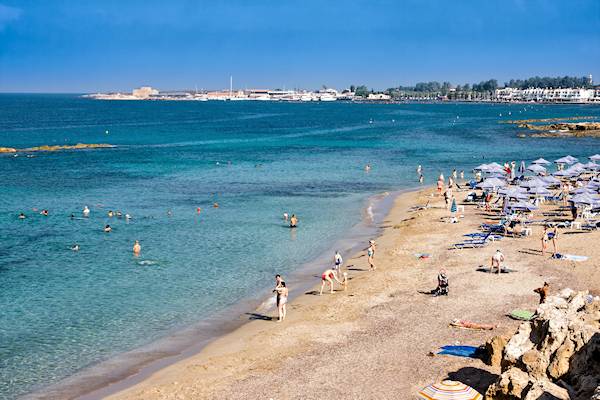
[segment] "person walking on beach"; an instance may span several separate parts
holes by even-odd
[[[551,240],[552,241],[553,249],[553,257],[556,257],[557,253],[558,255],[557,245],[558,233],[558,229],[555,225],[552,231],[548,236]]]
[[[497,268],[497,273],[500,274],[502,269],[502,263],[505,259],[503,254],[502,253],[498,248],[495,253],[491,258],[491,262],[490,273],[494,272],[494,268]]]
[[[332,269],[327,269],[321,274],[322,283],[319,295],[322,295],[324,287],[326,283],[329,283],[330,287],[330,293],[332,294],[334,293],[333,286],[334,286],[333,281],[334,280],[340,284],[341,285],[345,284],[344,283],[338,279],[336,271]]]
[[[371,270],[375,270],[376,268],[374,264],[375,244],[374,240],[370,240],[369,242],[369,246],[367,249],[368,262]]]
[[[288,296],[288,289],[285,282],[281,281],[276,289],[277,294],[278,322],[284,321],[287,312],[286,307]]]
[[[138,240],[135,240],[133,248],[133,253],[135,256],[139,256],[141,252],[141,245],[140,245]]]
[[[335,270],[340,271],[343,263],[343,259],[340,253],[336,250],[334,257],[334,268]]]

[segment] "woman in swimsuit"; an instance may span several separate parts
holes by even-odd
[[[547,247],[547,244],[549,240],[548,231],[548,227],[546,226],[544,226],[543,234],[541,239],[542,245],[542,256],[545,256],[545,252]]]
[[[370,266],[371,270],[375,270],[374,261],[375,246],[375,242],[372,240],[369,241],[369,246],[367,250],[368,262]]]
[[[334,293],[333,288],[333,280],[334,280],[340,284],[344,284],[338,278],[335,270],[331,269],[328,269],[323,272],[321,277],[322,279],[322,284],[319,295],[322,295],[323,290],[326,283],[327,282],[329,283],[330,287],[330,293],[332,294]]]
[[[291,218],[290,219],[290,228],[294,228],[297,227],[298,219],[295,215],[296,214],[292,214]]]
[[[557,247],[558,228],[555,226],[553,230],[551,239],[553,246],[553,256],[556,257],[557,252],[558,254]]]
[[[288,296],[288,289],[284,281],[281,281],[276,290],[277,292],[277,296],[278,318],[278,323],[284,320],[286,316],[286,307]]]

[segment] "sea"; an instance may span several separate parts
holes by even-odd
[[[336,245],[346,258],[376,232],[372,208],[399,191],[419,187],[416,165],[422,165],[426,185],[434,183],[440,173],[463,170],[469,178],[473,167],[484,162],[529,161],[541,157],[551,160],[569,154],[586,161],[588,156],[600,152],[600,138],[521,138],[523,131],[505,120],[586,116],[600,117],[600,106],[584,105],[425,103],[396,104],[245,102],[125,101],[99,101],[75,95],[0,94],[0,146],[22,149],[42,145],[71,145],[79,143],[109,143],[115,148],[45,152],[22,151],[0,155],[0,399],[62,397],[79,387],[77,377],[94,377],[95,387],[118,379],[113,367],[140,362],[184,353],[184,347],[208,341],[230,322],[252,319],[258,306],[266,316],[275,312],[268,307],[274,274],[283,274],[291,288],[318,282],[313,274],[332,260]],[[291,230],[282,219],[283,212],[299,216],[299,228]],[[131,253],[135,239],[143,246],[139,258]],[[84,205],[90,208],[89,218],[82,215]],[[104,233],[104,226],[111,225],[112,232]],[[301,269],[314,269],[302,276]],[[160,346],[170,342],[168,351]]]

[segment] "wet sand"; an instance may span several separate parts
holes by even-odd
[[[565,286],[600,294],[600,270],[598,266],[600,231],[582,233],[568,229],[560,230],[558,252],[589,256],[586,262],[573,262],[542,257],[540,251],[541,225],[533,226],[533,236],[518,239],[505,238],[480,249],[450,250],[450,245],[464,239],[463,234],[477,231],[481,221],[494,221],[495,216],[468,204],[459,224],[447,223],[448,212],[441,197],[431,197],[433,189],[401,194],[382,225],[383,233],[377,240],[376,271],[369,271],[364,251],[345,261],[351,279],[347,290],[321,296],[315,295],[320,285],[320,276],[315,276],[315,288],[288,303],[288,318],[282,323],[275,323],[276,311],[252,314],[249,322],[232,332],[214,341],[197,354],[158,371],[134,386],[113,394],[110,399],[227,399],[412,398],[422,386],[448,377],[468,384],[483,392],[500,371],[485,364],[480,360],[428,354],[447,344],[480,345],[496,334],[512,334],[520,322],[507,318],[506,314],[516,308],[536,309],[539,296],[532,291],[547,281],[553,294]],[[499,247],[506,256],[505,265],[517,272],[497,275],[475,271],[480,264],[489,265],[490,257]],[[418,293],[435,288],[437,273],[441,267],[447,268],[450,284],[450,296],[434,297]],[[475,331],[448,327],[454,317],[499,326],[492,331]],[[544,218],[541,213],[557,207],[549,204],[534,214],[533,219]],[[411,206],[426,204],[429,199],[431,208],[412,212]],[[430,253],[427,259],[416,258],[415,253]],[[459,201],[467,192],[457,192]]]

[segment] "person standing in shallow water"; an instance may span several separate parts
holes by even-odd
[[[133,253],[135,256],[139,256],[141,252],[141,245],[140,245],[138,240],[136,240],[133,247]]]
[[[295,228],[297,227],[298,219],[295,214],[292,214],[291,218],[290,219],[290,226],[291,228]]]

